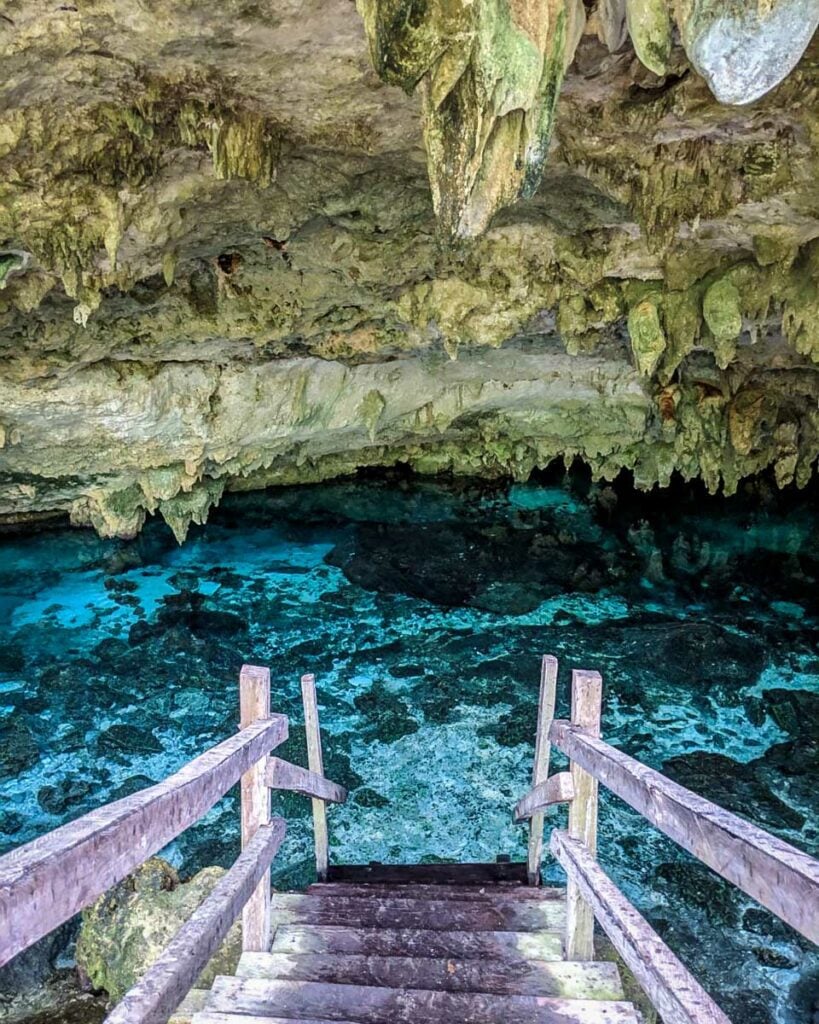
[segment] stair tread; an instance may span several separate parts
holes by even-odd
[[[298,954],[257,952],[242,954],[236,973],[237,977],[377,986],[395,989],[418,989],[453,992],[488,993],[511,995],[533,995],[575,999],[616,1000],[625,998],[617,966],[612,962],[552,962],[529,960],[513,955],[489,960],[371,956],[351,954]]]
[[[270,951],[297,953],[340,953],[391,956],[486,958],[512,952],[524,958],[547,960],[562,960],[563,942],[562,932],[541,930],[529,932],[499,931],[468,932],[405,928],[363,928],[340,925],[280,925],[274,932]]]
[[[436,930],[493,931],[535,931],[560,929],[565,923],[565,900],[469,902],[391,897],[324,897],[312,894],[275,893],[271,903],[273,924],[307,924],[324,925],[343,924],[360,927],[413,928]]]
[[[501,882],[527,883],[527,866],[525,862],[507,862],[489,863],[380,864],[354,865],[330,865],[328,871],[328,882],[343,882],[347,883],[374,882],[393,884],[417,883],[486,884]]]
[[[235,1014],[236,1024],[251,1024],[253,1017],[267,1021],[288,1019],[343,1022],[355,1024],[443,1024],[461,1020],[470,1024],[637,1024],[638,1019],[632,1004],[621,1001],[552,998],[540,996],[457,993],[416,989],[397,989],[357,985],[220,977],[215,980],[206,1010],[194,1017],[193,1024],[232,1024],[231,1016]],[[219,1019],[214,1014],[227,1015]]]
[[[565,888],[543,887],[538,888],[510,883],[499,883],[479,885],[463,885],[407,883],[339,883],[325,882],[310,885],[306,891],[312,895],[362,897],[384,897],[473,901],[487,901],[508,899],[537,901],[565,899]]]

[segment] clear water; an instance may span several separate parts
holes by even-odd
[[[762,483],[733,500],[708,499],[688,488],[645,497],[624,486],[599,489],[576,475],[500,487],[367,480],[227,498],[210,522],[179,549],[162,523],[151,523],[135,542],[108,542],[65,528],[0,541],[0,852],[105,802],[157,781],[237,727],[237,673],[243,661],[271,666],[274,709],[291,715],[291,738],[282,755],[306,763],[298,677],[308,670],[317,673],[327,775],[351,789],[350,803],[330,811],[331,857],[338,862],[494,859],[499,852],[524,857],[526,831],[511,823],[511,808],[530,783],[540,654],[555,653],[561,660],[559,714],[566,714],[570,667],[599,668],[605,680],[604,735],[612,743],[816,855],[819,710],[819,542],[813,495],[777,496]],[[819,998],[817,950],[687,856],[614,798],[603,797],[600,861],[737,1022],[808,1022]],[[184,873],[207,863],[230,863],[237,853],[238,807],[233,793],[165,853]],[[312,849],[309,800],[274,794],[274,808],[288,818],[290,832],[273,871],[277,886],[299,886],[310,880]],[[546,825],[562,824],[566,811],[556,808]]]

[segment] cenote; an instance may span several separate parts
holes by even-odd
[[[237,674],[243,661],[271,666],[274,710],[291,715],[291,736],[281,755],[305,764],[299,675],[317,674],[327,775],[349,788],[351,798],[329,815],[333,862],[493,861],[498,853],[524,858],[527,831],[511,822],[511,808],[530,780],[541,653],[561,658],[557,713],[565,715],[570,667],[595,667],[604,679],[603,735],[607,740],[685,785],[814,855],[819,847],[816,780],[819,719],[819,543],[815,489],[778,491],[764,478],[745,483],[734,498],[716,498],[677,480],[667,492],[639,493],[624,476],[612,485],[594,484],[583,470],[542,472],[528,483],[430,482],[397,474],[231,496],[179,547],[167,526],[153,519],[133,541],[101,540],[92,532],[62,527],[4,536],[0,574],[0,835],[2,853],[101,804],[156,782],[237,728]],[[602,793],[599,861],[734,1020],[755,1024],[808,1022],[819,1000],[819,959],[813,946],[662,836],[620,801]],[[207,864],[231,864],[238,852],[238,799],[234,792],[163,853],[184,876]],[[302,888],[313,872],[310,803],[297,795],[274,793],[274,805],[289,821],[289,833],[272,869],[275,888]],[[561,871],[547,856],[545,880],[561,884]],[[64,970],[70,965],[71,947],[50,954]],[[547,814],[547,829],[566,813],[557,807]]]

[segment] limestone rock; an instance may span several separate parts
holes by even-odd
[[[384,79],[409,91],[419,87],[422,98],[425,144],[434,207],[444,231],[454,237],[470,237],[483,233],[494,213],[520,196],[532,195],[538,188],[554,125],[556,107],[566,67],[571,62],[586,18],[581,0],[463,0],[414,5],[411,0],[358,0],[376,69]]]
[[[182,884],[173,868],[160,858],[154,857],[83,912],[76,952],[77,964],[94,988],[105,989],[113,1002],[118,1002],[155,960],[179,928],[192,914],[211,891],[225,870],[217,867],[204,868],[188,881]],[[240,922],[231,928],[224,944],[204,970],[195,987],[209,987],[216,975],[234,973],[241,950]]]
[[[649,376],[654,373],[666,349],[667,342],[660,319],[657,304],[650,296],[637,303],[630,311],[628,318],[628,327],[632,350],[638,370],[644,376]]]
[[[668,0],[626,0],[626,10],[628,31],[638,57],[647,68],[659,76],[665,74],[672,47],[672,26]]]
[[[364,25],[347,0],[277,0],[274,26],[266,9],[200,0],[195,18],[166,0],[145,8],[95,0],[93,17],[30,0],[0,23],[0,253],[6,256],[0,310],[0,519],[11,522],[62,514],[107,536],[132,537],[150,515],[164,516],[180,538],[226,491],[319,479],[401,461],[418,471],[521,476],[556,457],[585,459],[597,478],[629,468],[644,487],[667,482],[674,472],[728,488],[768,467],[804,483],[819,457],[819,208],[815,183],[819,101],[818,40],[780,87],[742,109],[719,105],[675,44],[663,78],[643,69],[622,37],[624,2],[586,3],[593,19],[574,50],[580,6],[429,2],[429,20],[401,18],[402,4],[361,0],[370,38],[405,45],[380,47],[374,71]],[[432,206],[418,100],[378,76],[422,92],[434,126],[457,107],[467,113],[454,127],[475,151],[453,147],[453,175],[432,174],[442,195],[466,170],[467,200],[451,199],[450,214],[472,230],[508,191],[516,202],[498,211],[481,237],[443,245]],[[542,92],[557,10],[565,16],[565,58],[572,54],[557,104]],[[555,121],[541,183],[529,198],[514,198],[534,187],[552,110]],[[743,394],[762,394],[758,419]],[[497,61],[498,52],[533,61]]]
[[[729,104],[744,104],[753,102],[775,87],[792,71],[810,42],[819,25],[819,4],[814,0],[676,0],[683,45],[692,64],[705,79],[718,101]]]

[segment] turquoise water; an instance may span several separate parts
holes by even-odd
[[[0,540],[0,846],[3,852],[88,810],[160,779],[237,728],[237,675],[243,661],[271,666],[274,710],[291,715],[291,738],[281,755],[305,763],[299,678],[307,670],[317,674],[327,774],[352,792],[348,805],[330,810],[331,857],[338,862],[494,859],[500,852],[523,858],[527,832],[511,823],[511,807],[529,785],[541,654],[561,658],[559,713],[565,715],[571,667],[596,668],[604,675],[604,738],[817,856],[819,681],[819,543],[813,495],[777,495],[761,483],[734,500],[709,499],[690,489],[640,497],[626,486],[593,487],[581,476],[553,475],[533,484],[496,487],[376,479],[231,497],[180,549],[162,523],[152,522],[134,542],[112,542],[66,528]],[[614,798],[603,798],[599,860],[737,1022],[763,1024],[808,1021],[819,997],[819,961],[814,948],[689,858]],[[233,793],[165,853],[185,873],[207,863],[230,863],[237,853],[238,807]],[[274,884],[294,887],[309,881],[312,855],[309,800],[274,794],[274,808],[288,818],[289,832],[274,869]],[[566,811],[556,808],[546,823],[562,825]]]

